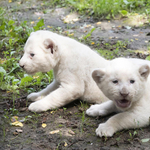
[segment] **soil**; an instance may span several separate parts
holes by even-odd
[[[114,114],[106,117],[99,117],[93,118],[85,115],[85,110],[91,105],[78,100],[62,108],[45,112],[39,114],[33,113],[28,111],[27,106],[31,103],[26,101],[27,93],[23,93],[19,98],[15,100],[16,114],[19,117],[18,120],[23,123],[23,127],[15,127],[10,124],[15,120],[9,120],[10,114],[7,114],[9,108],[13,106],[12,102],[13,94],[6,93],[6,91],[0,90],[0,150],[21,150],[19,149],[27,150],[66,150],[64,149],[73,150],[124,150],[150,150],[150,141],[142,142],[142,139],[150,139],[150,128],[148,127],[140,129],[124,130],[116,133],[113,137],[109,138],[104,137],[100,138],[96,136],[95,131],[98,126],[98,124],[104,122]],[[57,6],[47,5],[42,1],[38,0],[18,1],[9,2],[0,0],[0,6],[4,7],[7,9],[9,16],[15,20],[22,21],[26,20],[29,22],[38,22],[39,18],[44,19],[45,27],[48,30],[52,30],[65,35],[75,37],[78,41],[82,41],[82,38],[90,32],[93,27],[96,28],[89,38],[84,43],[95,49],[105,48],[105,43],[112,45],[116,44],[118,40],[127,43],[125,48],[133,51],[130,53],[118,52],[118,56],[126,56],[144,58],[149,55],[147,50],[150,43],[150,28],[145,17],[137,14],[128,18],[115,19],[110,21],[106,20],[95,19],[91,16],[81,15],[76,12],[72,12],[71,8]],[[42,124],[47,124],[46,128],[42,127]],[[91,44],[92,41],[96,44]]]

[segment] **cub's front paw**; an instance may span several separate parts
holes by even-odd
[[[32,93],[28,95],[27,98],[27,99],[31,101],[35,101],[39,100],[40,96],[38,93]]]
[[[116,132],[115,131],[113,127],[113,125],[111,126],[107,125],[107,123],[103,123],[101,124],[100,124],[98,128],[96,130],[96,135],[101,137],[104,136],[109,137],[114,136],[112,135]]]
[[[90,108],[86,110],[86,114],[90,116],[93,116],[94,117],[99,115],[99,105],[97,104],[98,105],[94,105],[90,106]]]
[[[94,104],[96,105],[92,105],[87,111],[86,109],[86,113],[87,115],[95,117],[96,116],[105,116],[106,115],[106,111],[105,110],[102,106],[101,104]]]
[[[48,105],[46,104],[41,100],[30,104],[28,108],[30,111],[35,112],[41,112],[45,111],[49,109]]]

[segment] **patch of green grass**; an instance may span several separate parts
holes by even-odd
[[[106,59],[110,59],[110,60],[115,58],[119,51],[118,49],[117,49],[113,51],[100,49],[101,50],[97,50],[101,55],[102,56],[106,58]]]
[[[143,9],[145,13],[149,14],[150,12],[150,1],[144,0],[136,0],[138,1],[130,0],[61,0],[56,0],[52,2],[54,3],[53,4],[67,5],[72,6],[72,7],[80,12],[85,14],[85,13],[96,17],[100,17],[104,18],[109,19],[120,13],[121,14],[123,15],[127,13],[127,12],[131,12],[135,11],[138,12],[142,10],[140,9]]]
[[[105,58],[110,60],[115,58],[118,57],[127,56],[132,53],[133,53],[135,52],[128,49],[127,48],[127,47],[129,43],[128,41],[122,42],[124,41],[116,41],[118,42],[114,44],[106,43],[105,43],[102,49],[98,49],[97,52],[101,54],[101,56],[105,57]]]
[[[58,128],[64,127],[64,125],[60,124],[59,123]]]
[[[132,132],[129,132],[129,133],[130,139],[129,137],[128,141],[132,141],[138,134],[138,131],[135,130],[132,134]]]
[[[92,33],[92,31],[93,33],[96,28],[92,28],[90,32],[82,38],[85,40],[86,40],[91,37]]]

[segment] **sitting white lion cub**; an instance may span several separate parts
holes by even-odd
[[[100,90],[95,82],[92,78],[91,73],[94,68],[104,67],[107,65],[108,61],[103,58],[87,46],[76,41],[70,38],[62,36],[52,32],[42,30],[44,31],[37,31],[31,34],[26,43],[24,49],[24,54],[19,63],[22,68],[29,74],[33,74],[37,72],[47,72],[53,69],[54,73],[54,80],[48,87],[37,93],[30,94],[27,98],[31,100],[36,102],[30,104],[29,109],[31,111],[39,112],[48,110],[49,109],[57,108],[66,105],[74,100],[79,98],[88,102],[95,103],[100,103],[108,100]]]
[[[93,78],[99,87],[102,91],[110,100],[101,104],[94,105],[89,108],[85,113],[91,116],[104,116],[113,112],[120,112],[112,117],[105,123],[100,124],[98,128],[96,130],[96,134],[101,137],[104,136],[110,137],[116,132],[123,129],[127,129],[147,126],[149,124],[150,110],[150,77],[149,75],[150,69],[148,65],[142,64],[144,61],[142,61],[137,66],[137,62],[129,59],[122,58],[118,58],[111,61],[110,62],[110,66],[109,64],[106,68],[94,70],[92,74]],[[145,63],[147,63],[147,61],[146,60]]]

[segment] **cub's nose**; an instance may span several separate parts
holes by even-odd
[[[129,94],[129,92],[125,93],[120,92],[120,95],[124,97],[127,97]]]

